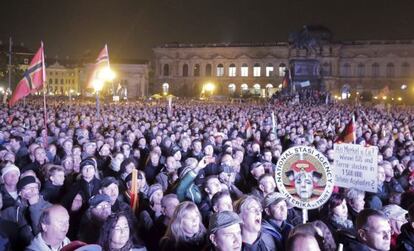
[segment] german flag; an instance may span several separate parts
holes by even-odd
[[[341,134],[338,137],[335,142],[336,143],[354,143],[356,140],[356,131],[355,116],[353,113],[351,119],[345,127]]]

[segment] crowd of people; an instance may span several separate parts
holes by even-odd
[[[28,99],[25,106],[19,104],[12,108],[2,107],[0,111],[0,158],[1,176],[0,199],[0,249],[9,250],[145,250],[153,251],[224,250],[330,251],[335,250],[414,250],[414,112],[412,107],[399,107],[385,111],[369,106],[356,106],[343,104],[324,104],[311,95],[305,97],[298,103],[253,104],[245,103],[203,102],[191,100],[173,100],[172,110],[163,102],[133,102],[118,104],[103,104],[98,117],[94,104],[83,101],[69,103],[56,99],[48,99],[46,124],[42,100]],[[277,188],[274,176],[277,161],[283,152],[290,147],[300,145],[312,146],[324,154],[333,163],[333,144],[355,112],[356,116],[356,144],[378,146],[378,193],[372,193],[336,187],[328,202],[322,207],[309,212],[308,222],[304,225],[301,210],[292,206]],[[137,184],[139,193],[133,194],[132,185]],[[131,207],[131,201],[138,198],[137,207]]]

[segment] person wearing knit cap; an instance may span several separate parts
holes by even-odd
[[[71,194],[75,194],[79,191],[82,191],[85,195],[87,200],[94,195],[98,194],[100,187],[100,180],[95,177],[96,173],[96,160],[93,158],[87,158],[83,160],[82,160],[80,164],[80,166],[81,178],[73,184],[71,188],[69,193]]]
[[[149,232],[153,226],[154,222],[162,215],[161,201],[164,195],[161,184],[155,183],[149,187],[148,195],[148,199],[147,199],[145,204],[144,209],[139,215],[139,222],[138,231],[141,236],[145,236],[145,234]]]
[[[111,200],[109,196],[105,194],[98,194],[91,197],[88,202],[89,206],[87,210],[84,214],[80,222],[79,236],[79,240],[88,243],[96,243],[99,237],[99,233],[101,228],[105,221],[112,212],[111,209],[111,203],[110,205]]]
[[[218,213],[214,213],[210,218],[209,223],[209,228],[208,230],[209,234],[209,238],[212,247],[211,250],[222,251],[232,250],[236,251],[236,250],[240,251],[242,247],[241,227],[242,221],[239,216],[235,213],[231,211],[223,211]]]
[[[49,202],[44,200],[40,193],[40,185],[35,177],[31,176],[26,176],[21,178],[17,184],[17,190],[19,195],[23,202],[28,204],[29,206],[28,208],[30,212],[30,218],[29,223],[31,220],[33,233],[36,234],[39,232],[39,221],[42,210],[51,206]]]
[[[122,202],[119,198],[119,182],[113,177],[108,176],[110,177],[105,177],[101,182],[101,186],[99,192],[101,194],[105,194],[109,196],[111,200],[111,206],[112,212],[127,211],[129,214],[131,211],[131,209],[129,205],[123,201]]]
[[[3,183],[0,188],[0,191],[2,195],[3,199],[3,208],[6,208],[15,204],[18,197],[17,186],[20,174],[20,171],[18,167],[11,163],[8,163],[1,171]]]
[[[287,222],[288,206],[287,207],[286,197],[282,194],[278,192],[273,192],[266,195],[263,201],[263,206],[265,214],[262,223],[262,231],[263,237],[273,239],[276,246],[276,250],[285,250],[284,244],[286,241],[290,232],[293,228],[293,226]]]

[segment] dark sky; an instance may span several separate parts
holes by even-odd
[[[296,31],[305,24],[318,24],[326,26],[333,32],[335,40],[371,39],[414,39],[414,0],[408,0],[237,0],[93,0],[0,0],[0,40],[5,41],[11,35],[16,42],[22,42],[33,49],[37,49],[40,39],[45,42],[46,54],[50,57],[78,57],[89,50],[95,56],[107,41],[111,57],[119,57],[135,59],[150,59],[153,47],[168,42],[198,43],[209,42],[258,42],[287,41],[289,32]]]

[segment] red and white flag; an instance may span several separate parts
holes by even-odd
[[[93,88],[93,83],[94,79],[98,78],[98,73],[102,68],[107,67],[109,68],[109,55],[107,45],[105,44],[104,48],[101,50],[99,54],[93,67],[92,72],[89,77],[87,88]]]
[[[43,87],[46,77],[45,68],[43,43],[41,43],[41,46],[33,58],[28,68],[24,74],[23,78],[18,84],[15,89],[9,102],[9,107],[13,106],[16,102],[32,93],[35,93]]]

